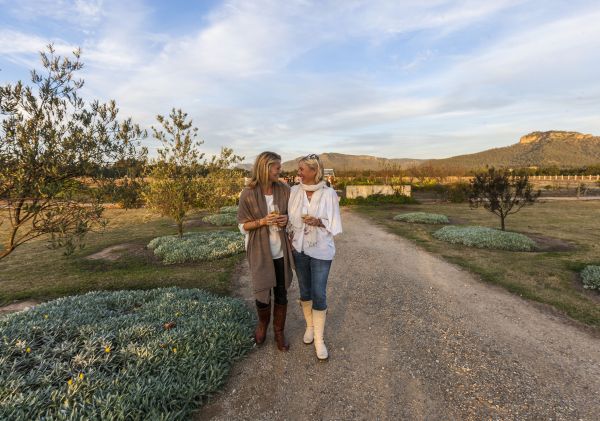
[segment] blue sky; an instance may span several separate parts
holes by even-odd
[[[600,135],[600,1],[525,0],[463,1],[431,0],[323,0],[157,1],[71,0],[0,0],[0,84],[29,79],[29,69],[39,66],[38,51],[51,41],[61,54],[69,54],[75,46],[82,46],[86,98],[115,99],[123,114],[149,128],[157,114],[167,114],[171,107],[181,107],[193,118],[208,153],[217,153],[221,146],[229,146],[250,161],[262,150],[279,151],[286,160],[307,153],[336,152],[400,158],[441,158],[516,143],[521,135],[538,130],[573,130]],[[152,151],[157,142],[146,140]]]

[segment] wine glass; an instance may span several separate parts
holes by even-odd
[[[270,213],[271,215],[275,215],[279,216],[280,214],[280,210],[277,204],[273,204],[271,208]],[[278,225],[274,224],[276,225],[272,225],[271,228],[274,231],[280,231],[281,229]]]

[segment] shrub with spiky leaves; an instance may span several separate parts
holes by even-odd
[[[238,206],[225,206],[220,208],[220,213],[226,213],[237,214],[238,210]]]
[[[144,291],[92,292],[84,295],[68,297],[46,303],[29,310],[0,318],[0,420],[58,419],[81,420],[101,419],[108,420],[187,420],[192,412],[224,383],[232,362],[244,355],[253,345],[252,334],[253,316],[241,301],[227,297],[220,297],[198,289],[165,288]]]
[[[397,221],[412,223],[433,224],[448,224],[449,220],[447,216],[442,214],[429,213],[423,212],[412,212],[396,215],[393,219]]]
[[[592,265],[585,267],[581,273],[581,277],[583,282],[584,288],[589,289],[593,289],[600,290],[600,266]]]
[[[199,232],[185,233],[183,237],[175,236],[168,236],[158,237],[154,239],[148,244],[148,248],[154,250],[154,254],[158,257],[166,264],[208,261],[230,256],[244,251],[244,237],[239,231],[208,231],[206,232]]]
[[[229,226],[237,224],[237,215],[232,213],[219,213],[221,214],[216,214],[205,216],[207,217],[202,218],[203,221],[214,225],[221,226]]]
[[[446,226],[436,231],[433,236],[440,240],[455,244],[461,244],[472,247],[513,251],[534,251],[536,243],[528,237],[522,234],[512,232],[508,232],[490,228],[478,226]]]

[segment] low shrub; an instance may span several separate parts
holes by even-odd
[[[530,251],[534,250],[536,243],[525,235],[512,232],[508,232],[490,228],[478,226],[446,226],[436,231],[433,236],[440,240],[455,244],[461,244],[472,247],[513,251]]]
[[[585,267],[581,273],[581,276],[583,283],[584,288],[589,289],[593,289],[600,290],[600,266],[595,266],[591,265],[586,267]]]
[[[448,224],[449,220],[447,216],[442,214],[429,213],[423,212],[413,212],[411,213],[407,213],[396,215],[393,219],[397,221],[413,223],[434,224]]]
[[[237,214],[231,213],[220,213],[206,216],[202,218],[202,221],[218,226],[226,226],[237,225]]]
[[[63,298],[42,304],[29,310],[4,316],[0,320],[2,343],[0,350],[0,420],[60,419],[79,420],[147,420],[184,420],[224,383],[233,361],[244,355],[253,345],[252,333],[253,317],[242,301],[227,297],[220,297],[198,289],[163,288],[143,291],[92,292],[84,295]]]
[[[388,195],[377,194],[366,197],[368,198],[360,197],[352,199],[341,198],[339,202],[340,206],[353,205],[367,205],[390,204],[413,204],[418,203],[416,200],[409,196],[398,194]]]
[[[221,207],[219,211],[221,213],[230,213],[237,214],[238,210],[238,206],[223,206],[225,207]]]
[[[154,254],[162,260],[164,264],[169,264],[204,261],[217,259],[230,256],[244,251],[244,237],[239,231],[209,231],[207,232],[201,232],[185,233],[181,239],[179,236],[169,236],[157,237],[150,242],[147,247],[154,250]]]

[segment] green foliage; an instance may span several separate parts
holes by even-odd
[[[392,195],[387,195],[377,194],[371,195],[366,198],[360,197],[353,199],[341,198],[339,202],[340,206],[353,205],[368,205],[391,204],[414,204],[418,202],[411,197],[403,195],[397,193]]]
[[[88,420],[92,419],[183,420],[223,384],[233,361],[243,356],[252,346],[252,315],[241,301],[226,297],[219,297],[197,289],[164,288],[145,291],[96,292],[63,298],[40,305],[28,311],[13,314],[0,319],[2,342],[0,351],[0,419],[11,420],[56,419]]]
[[[433,233],[434,238],[454,244],[462,244],[470,247],[516,251],[534,251],[536,243],[525,235],[517,233],[502,231],[490,228],[478,226],[446,226]]]
[[[475,208],[481,206],[500,217],[501,223],[501,229],[505,231],[505,220],[508,215],[516,213],[521,210],[524,206],[533,205],[540,195],[540,191],[533,193],[533,187],[526,174],[520,174],[506,170],[497,170],[492,167],[486,172],[477,173],[471,182],[469,200],[471,207]]]
[[[154,137],[162,142],[164,148],[158,149],[159,158],[153,163],[149,178],[148,187],[144,193],[144,197],[150,209],[159,214],[175,220],[179,235],[183,236],[183,223],[188,213],[194,208],[217,209],[227,203],[231,203],[232,197],[242,189],[241,171],[229,168],[244,158],[234,155],[231,149],[223,148],[219,156],[213,156],[210,161],[203,160],[204,156],[198,149],[203,142],[194,140],[197,136],[197,128],[193,127],[192,122],[182,110],[172,109],[168,119],[160,115],[156,117],[162,128],[152,127]]]
[[[581,273],[581,277],[583,282],[584,288],[589,289],[593,289],[600,290],[600,266],[591,265],[584,268]]]
[[[432,213],[420,212],[414,212],[410,213],[406,213],[397,215],[392,218],[397,221],[413,223],[434,224],[448,224],[450,219],[445,215]]]
[[[221,213],[228,213],[237,214],[238,210],[239,207],[236,205],[234,206],[225,206],[220,208],[219,211]]]
[[[221,226],[226,226],[237,225],[237,215],[232,213],[221,213],[209,215],[201,219],[204,220],[203,221],[214,225]]]
[[[168,236],[158,237],[152,240],[148,245],[148,249],[153,249],[156,256],[162,259],[163,263],[168,264],[205,261],[217,259],[233,255],[244,251],[244,236],[238,231],[210,231],[204,232],[185,233],[182,237],[176,236]]]
[[[0,124],[0,194],[6,212],[0,213],[0,225],[8,226],[0,253],[0,260],[24,243],[39,237],[47,237],[53,247],[66,247],[69,252],[82,240],[86,233],[105,224],[102,214],[103,208],[93,193],[82,180],[93,182],[100,174],[100,169],[108,162],[145,158],[145,149],[138,149],[138,140],[146,134],[129,119],[118,121],[118,109],[114,101],[104,104],[94,101],[87,105],[78,94],[84,83],[76,78],[76,73],[82,69],[79,49],[73,53],[73,59],[56,56],[53,47],[49,44],[48,51],[40,53],[45,74],[32,71],[32,86],[25,85],[20,81],[13,85],[9,84],[0,87],[0,113],[3,117]]]

